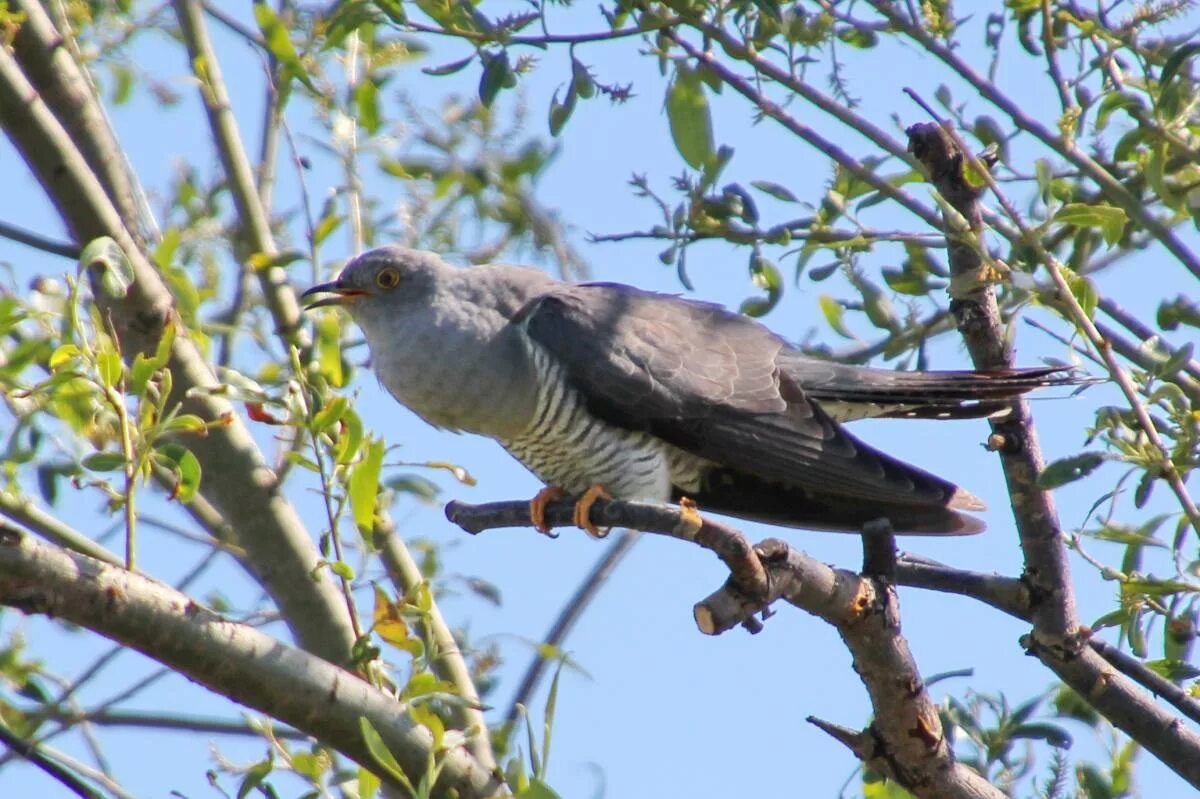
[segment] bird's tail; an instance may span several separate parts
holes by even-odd
[[[1083,385],[1096,381],[1079,377],[1070,367],[1054,366],[983,371],[898,371],[820,362],[818,366],[806,356],[781,357],[780,368],[804,387],[804,392],[839,422],[862,418],[958,419],[988,417],[1007,412],[1015,399],[1032,390],[1045,387]]]

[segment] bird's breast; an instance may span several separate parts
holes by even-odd
[[[616,498],[664,501],[670,500],[672,485],[678,485],[680,476],[691,483],[690,465],[685,454],[648,433],[629,430],[609,423],[589,411],[584,397],[569,383],[564,369],[535,344],[530,350],[539,389],[535,412],[527,428],[515,437],[500,440],[506,449],[547,484],[559,487],[573,494],[580,494],[595,485],[602,485]]]

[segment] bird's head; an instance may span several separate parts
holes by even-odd
[[[380,315],[393,315],[403,313],[406,307],[426,305],[436,288],[439,279],[450,267],[434,253],[393,246],[368,251],[351,260],[335,280],[313,286],[300,295],[302,299],[320,295],[325,295],[306,303],[305,310],[330,306],[342,306],[357,319]]]

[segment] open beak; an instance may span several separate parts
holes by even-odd
[[[329,294],[333,296],[325,297],[306,303],[304,310],[311,310],[315,308],[333,306],[345,306],[356,297],[366,295],[364,291],[342,285],[337,280],[316,285],[303,292],[300,296],[302,300],[316,294]]]

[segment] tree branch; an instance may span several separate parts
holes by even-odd
[[[748,622],[779,598],[834,625],[853,656],[855,670],[868,690],[874,709],[874,723],[859,735],[873,745],[854,750],[870,766],[921,797],[983,797],[998,799],[1004,795],[967,767],[955,762],[935,708],[899,628],[898,599],[887,579],[867,578],[822,564],[775,538],[764,541],[745,552],[763,578],[747,591],[746,565],[727,553],[739,550],[745,538],[740,531],[699,518],[694,509],[636,502],[598,501],[591,508],[591,521],[598,526],[621,526],[690,541],[720,553],[732,572],[726,584],[694,606],[694,617],[700,632],[716,635]],[[446,508],[447,517],[471,534],[498,527],[530,525],[529,502],[493,503],[473,506],[452,501]],[[555,526],[570,524],[574,503],[561,500],[546,506],[546,520]]]
[[[206,437],[191,437],[189,447],[200,462],[204,476],[200,490],[234,530],[239,544],[247,551],[254,575],[270,593],[302,646],[334,662],[348,658],[353,639],[339,595],[329,579],[311,579],[320,559],[294,507],[278,491],[276,481],[244,424],[227,401],[213,393],[219,384],[172,308],[173,299],[157,270],[142,251],[66,130],[49,110],[8,50],[0,47],[0,124],[51,198],[75,239],[86,242],[106,235],[116,241],[126,257],[133,277],[125,296],[109,297],[102,289],[95,292],[97,302],[116,330],[126,360],[141,352],[153,352],[168,321],[178,326],[169,361],[174,390],[169,402],[214,424]]]
[[[1114,673],[1105,661],[1085,644],[1089,634],[1077,619],[1067,554],[1052,497],[1035,483],[1043,464],[1027,401],[1014,402],[1013,414],[991,422],[994,434],[1007,444],[999,450],[1025,560],[1023,580],[1031,593],[1030,616],[1034,632],[1023,640],[1026,650],[1041,660],[1109,720],[1195,786],[1200,787],[1200,738],[1126,679]],[[973,240],[982,228],[979,198],[981,191],[963,177],[972,158],[947,124],[922,124],[909,127],[910,145],[943,198],[966,221],[969,230],[961,232],[948,216],[946,224],[952,279],[981,274],[985,266],[980,249]],[[975,280],[950,304],[973,361],[978,369],[1010,368],[1013,363],[1003,332],[993,289],[986,281]]]
[[[177,591],[145,577],[43,544],[7,525],[0,525],[0,603],[33,614],[46,614],[85,627],[140,652],[216,692],[301,730],[378,773],[379,769],[362,738],[360,718],[371,722],[415,785],[425,772],[431,757],[436,758],[441,774],[436,790],[441,797],[454,790],[461,797],[492,797],[504,786],[461,747],[434,753],[429,730],[412,722],[403,705],[355,675],[310,654],[288,646],[248,626],[228,621]]]

